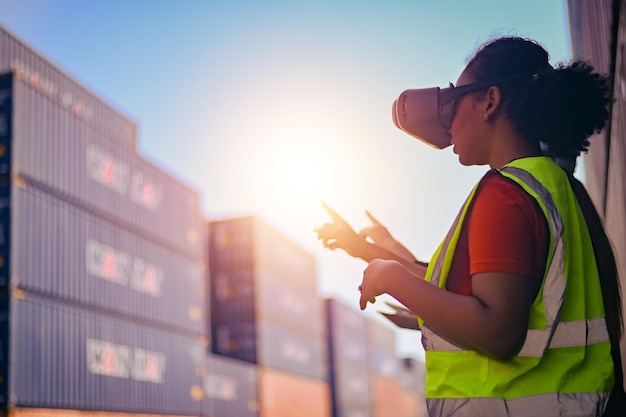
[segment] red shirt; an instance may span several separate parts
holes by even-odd
[[[471,278],[473,274],[484,272],[505,272],[523,275],[534,281],[537,289],[543,277],[548,250],[549,238],[547,221],[536,201],[517,184],[495,172],[490,172],[481,180],[472,203],[465,218],[446,285],[448,290],[457,293],[468,295],[472,294]]]

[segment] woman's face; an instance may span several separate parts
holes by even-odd
[[[481,99],[484,95],[484,92],[473,92],[460,97],[455,104],[455,114],[449,132],[451,135],[454,153],[458,154],[460,163],[467,166],[472,165],[483,165],[488,163],[488,142],[484,134],[484,110]],[[471,77],[464,73],[458,79],[456,85],[458,87],[475,82]]]

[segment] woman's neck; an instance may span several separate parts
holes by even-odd
[[[500,168],[514,160],[526,157],[543,156],[539,143],[533,143],[512,129],[509,124],[508,128],[498,130],[493,142],[494,144],[489,160],[489,164],[491,168]]]

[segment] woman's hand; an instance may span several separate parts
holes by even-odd
[[[375,303],[375,297],[376,297],[387,292],[384,283],[388,281],[389,277],[399,273],[408,273],[404,267],[398,262],[394,260],[373,259],[364,270],[362,283],[359,287],[359,291],[361,292],[360,301],[360,306],[361,310],[365,309],[368,302]]]
[[[392,253],[399,257],[407,260],[411,262],[416,262],[417,260],[413,254],[393,237],[386,227],[381,223],[368,211],[365,212],[373,225],[361,229],[358,233],[359,236]]]
[[[347,252],[351,256],[364,259],[365,255],[363,250],[367,243],[364,237],[359,236],[349,224],[331,208],[322,202],[324,208],[332,218],[332,223],[326,223],[314,230],[318,233],[318,239],[322,241],[323,246],[332,250],[341,249]]]
[[[358,233],[359,236],[365,239],[368,239],[377,245],[390,250],[392,246],[396,243],[395,239],[392,237],[387,228],[380,223],[369,211],[364,212],[370,220],[373,225],[361,229]]]

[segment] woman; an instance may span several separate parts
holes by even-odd
[[[619,346],[622,323],[619,283],[611,247],[598,215],[581,183],[572,176],[575,158],[589,146],[588,136],[602,129],[608,117],[609,89],[606,80],[581,61],[551,68],[548,53],[536,42],[516,37],[503,37],[487,42],[476,51],[457,81],[457,94],[449,123],[444,122],[462,165],[489,165],[490,169],[472,191],[449,232],[429,264],[421,264],[374,219],[372,227],[357,233],[329,208],[333,221],[317,229],[318,237],[331,249],[339,248],[370,263],[362,276],[360,306],[362,310],[380,294],[389,294],[419,316],[426,355],[426,397],[430,416],[600,416],[623,411],[623,395]]]

